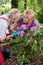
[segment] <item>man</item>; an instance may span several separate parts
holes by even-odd
[[[11,31],[12,31],[14,27],[14,23],[18,21],[20,17],[20,11],[18,9],[14,8],[13,9],[12,8],[8,14],[4,14],[0,16],[0,42],[4,42],[6,38],[6,32],[9,27],[10,32]]]

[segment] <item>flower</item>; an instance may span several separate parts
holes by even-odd
[[[37,41],[35,39],[34,43],[37,44]]]
[[[30,36],[30,32],[29,33],[28,31],[27,36]]]
[[[24,35],[24,31],[20,31],[18,34],[18,36],[23,36]]]
[[[22,55],[23,60],[25,57],[25,55]]]
[[[29,49],[31,49],[31,46],[29,45],[26,47]]]
[[[41,38],[42,43],[43,42],[43,38]]]
[[[34,37],[30,36],[28,37],[31,39]]]

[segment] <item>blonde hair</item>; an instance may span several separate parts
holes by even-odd
[[[8,15],[10,18],[14,18],[18,16],[16,15],[21,13],[20,12],[18,9],[14,8],[10,10]]]
[[[24,14],[29,15],[29,13],[31,17],[35,17],[35,12],[31,9],[27,10],[25,10]]]

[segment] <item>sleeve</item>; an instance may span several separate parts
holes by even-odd
[[[7,25],[6,21],[2,20],[0,20],[0,39],[5,39],[6,37],[6,35]]]

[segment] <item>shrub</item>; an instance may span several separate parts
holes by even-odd
[[[36,16],[40,23],[43,23],[43,10],[39,12],[37,12],[37,16]]]
[[[35,59],[35,58],[40,56],[43,55],[43,31],[38,31],[34,30],[36,31],[25,31],[24,35],[20,37],[16,36],[18,37],[14,37],[16,38],[12,41],[13,44],[11,46],[11,55],[14,54],[16,54],[18,58],[18,60],[20,63],[20,65],[23,65],[24,62],[30,62],[30,59]]]

